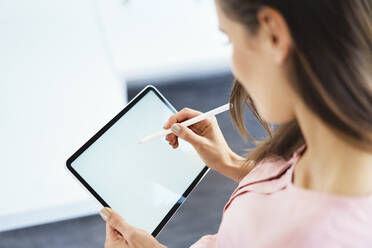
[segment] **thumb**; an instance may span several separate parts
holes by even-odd
[[[195,146],[196,145],[200,145],[203,141],[203,137],[200,136],[195,133],[189,128],[180,124],[176,123],[171,126],[171,131],[175,134],[180,138],[186,141]]]
[[[100,211],[100,213],[101,217],[111,226],[116,230],[119,232],[124,236],[125,232],[126,234],[130,228],[130,227],[123,219],[120,215],[110,208],[106,207]]]

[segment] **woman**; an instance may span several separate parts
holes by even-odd
[[[372,19],[372,0],[346,0],[340,1],[320,0],[215,0],[220,29],[229,37],[233,48],[232,69],[235,79],[230,99],[234,106],[230,111],[232,118],[242,134],[252,139],[244,127],[242,113],[242,102],[246,102],[270,135],[244,158],[232,152],[225,141],[214,117],[187,128],[176,124],[201,113],[190,109],[184,109],[171,117],[165,125],[165,129],[171,128],[173,132],[166,137],[170,144],[177,149],[179,137],[190,143],[209,167],[237,181],[239,185],[224,208],[222,221],[217,234],[202,237],[192,248],[213,247],[372,247]],[[104,208],[101,214],[107,222],[106,247],[165,247],[149,234],[128,224],[112,210]],[[270,130],[268,123],[280,124],[276,130]]]

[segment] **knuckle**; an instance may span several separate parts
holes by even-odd
[[[181,112],[185,113],[186,114],[191,113],[191,109],[187,107],[183,108]]]
[[[202,112],[186,107],[184,108],[183,108],[181,112],[187,117],[194,117],[199,115],[203,113]]]
[[[203,143],[196,143],[193,145],[196,150],[203,153],[203,152],[205,148],[205,144]]]
[[[131,230],[129,231],[125,234],[125,235],[127,239],[128,240],[129,240],[133,242],[136,238],[137,236],[135,231]]]
[[[180,130],[180,135],[182,135],[183,139],[188,140],[190,137],[189,133],[183,132],[183,130]]]
[[[112,214],[108,219],[109,223],[111,223],[112,226],[116,227],[120,225],[120,220],[118,218],[114,218],[116,217]]]
[[[173,123],[176,117],[177,116],[173,115],[169,117],[167,123],[166,123],[168,126]]]

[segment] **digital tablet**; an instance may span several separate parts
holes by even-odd
[[[178,112],[154,86],[148,85],[129,102],[123,110],[119,113],[66,161],[67,168],[96,199],[105,207],[110,207],[119,213],[125,221],[156,236],[209,169],[205,165],[193,147],[188,143],[179,139],[179,148],[173,149],[163,137],[140,144],[136,143],[146,136],[164,130],[163,126],[171,115]]]

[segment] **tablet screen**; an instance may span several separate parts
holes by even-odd
[[[205,173],[206,167],[192,146],[179,138],[179,148],[173,149],[163,137],[140,144],[136,142],[146,136],[162,130],[165,123],[175,110],[157,94],[151,87],[135,104],[97,139],[72,161],[70,165],[75,172],[93,189],[106,204],[116,211],[130,224],[154,234],[155,230],[161,228],[160,224],[166,217],[170,217],[177,208],[185,198],[195,182],[200,180],[200,176]]]

